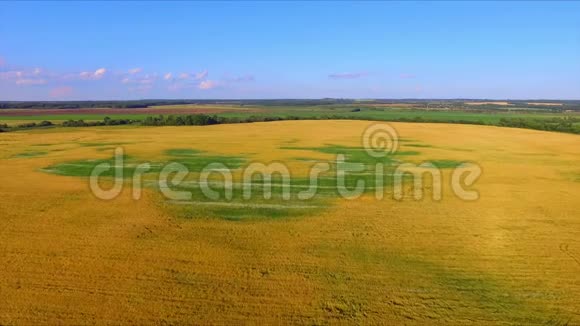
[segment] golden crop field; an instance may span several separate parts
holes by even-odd
[[[41,129],[0,134],[0,324],[162,324],[281,323],[320,324],[349,323],[372,324],[460,324],[464,323],[580,325],[580,135],[484,126],[448,124],[392,123],[401,140],[397,161],[416,163],[433,160],[442,167],[454,162],[474,162],[482,168],[482,174],[470,189],[480,193],[477,201],[460,200],[450,189],[451,168],[442,168],[443,194],[439,202],[428,196],[416,201],[406,192],[403,200],[395,200],[389,192],[379,201],[370,192],[357,199],[345,199],[330,195],[312,202],[314,208],[292,201],[285,206],[255,202],[240,211],[236,203],[175,205],[163,198],[155,187],[146,187],[139,201],[132,198],[130,187],[124,187],[120,196],[111,200],[98,199],[90,192],[85,164],[111,158],[116,147],[122,146],[128,162],[158,162],[179,159],[192,166],[211,157],[239,167],[250,162],[281,162],[287,164],[294,178],[305,177],[313,160],[332,160],[335,153],[343,150],[357,153],[362,133],[371,121],[292,121],[196,127],[102,127]]]

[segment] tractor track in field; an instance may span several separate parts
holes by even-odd
[[[561,243],[559,247],[561,251],[575,261],[578,266],[580,266],[580,259],[579,259],[569,251],[569,245],[565,243]]]

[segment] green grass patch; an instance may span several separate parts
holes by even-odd
[[[188,203],[182,203],[179,208],[173,206],[173,211],[183,218],[191,219],[194,218],[211,218],[215,217],[231,221],[245,221],[255,219],[273,219],[294,217],[298,217],[307,214],[312,214],[314,210],[321,209],[316,207],[295,206],[291,203],[287,202],[283,202],[279,204],[275,204],[270,201],[266,204],[257,203],[253,201],[247,202],[212,202],[196,201],[191,203],[189,208],[183,207],[188,205]]]
[[[580,172],[562,172],[561,174],[568,180],[575,182],[580,182]]]
[[[17,158],[30,158],[42,156],[49,154],[45,151],[26,151],[28,152],[23,152],[15,155],[12,157]]]
[[[412,143],[410,144],[406,144],[405,146],[411,147],[426,148],[430,148],[434,147],[432,145],[417,143]]]
[[[129,156],[123,156],[122,165],[113,158],[105,159],[81,160],[59,163],[41,169],[45,172],[66,176],[89,177],[94,169],[101,164],[107,164],[111,167],[99,175],[103,177],[114,177],[131,178],[133,175],[138,164],[137,162],[133,162]],[[151,173],[160,171],[160,165],[152,165]],[[117,167],[120,167],[121,174],[117,174]]]
[[[367,266],[373,273],[379,273],[383,270],[401,275],[405,279],[414,280],[413,292],[409,292],[412,297],[404,298],[415,305],[406,308],[406,301],[394,301],[403,314],[413,314],[408,317],[452,314],[468,320],[492,320],[515,324],[564,324],[570,317],[554,308],[535,305],[533,302],[527,301],[525,296],[526,290],[538,291],[534,288],[523,289],[511,287],[496,276],[455,266],[447,266],[442,263],[425,259],[425,257],[397,252],[372,249],[362,245],[339,249],[341,253],[357,264]],[[449,301],[433,302],[432,298],[449,298]],[[422,308],[417,309],[417,302],[423,302]],[[322,248],[323,252],[330,253],[329,248]],[[554,323],[557,319],[561,323]],[[349,265],[347,260],[344,265]],[[451,306],[454,310],[448,310]]]
[[[80,160],[55,164],[44,168],[45,172],[68,176],[89,177],[96,166],[104,163],[109,164],[112,168],[102,173],[101,176],[106,177],[114,177],[116,172],[115,168],[117,164],[121,164],[122,178],[128,178],[132,177],[138,165],[142,163],[149,163],[151,167],[145,174],[155,174],[160,172],[163,166],[170,162],[176,162],[182,164],[191,172],[201,172],[208,164],[217,162],[225,165],[231,169],[237,168],[245,162],[244,158],[214,155],[208,155],[200,151],[192,150],[169,150],[167,154],[173,154],[168,161],[150,161],[138,160],[127,155],[123,156],[122,163],[116,162],[114,158],[91,160]],[[97,146],[99,151],[103,151],[113,148],[109,147],[99,147],[102,146],[111,145],[111,143],[99,143],[98,145],[90,144],[85,146]]]
[[[176,162],[182,164],[187,167],[190,172],[200,172],[210,164],[215,163],[223,164],[223,165],[232,170],[241,167],[246,162],[245,158],[237,156],[215,155],[193,149],[170,149],[164,153],[169,156],[171,162]]]
[[[419,154],[415,151],[402,151],[379,158],[369,155],[364,148],[333,145],[319,147],[282,147],[286,149],[308,153],[310,151],[334,155],[344,154],[345,162],[337,162],[333,156],[328,161],[306,157],[302,158],[307,163],[328,162],[328,170],[321,172],[316,180],[310,180],[308,176],[290,176],[288,183],[277,173],[271,174],[271,183],[266,183],[266,176],[259,172],[255,174],[248,180],[243,180],[238,170],[245,167],[248,162],[247,157],[215,154],[191,148],[176,148],[165,151],[166,161],[149,161],[151,169],[145,172],[143,177],[145,186],[162,191],[157,180],[160,172],[168,163],[177,162],[186,167],[190,175],[178,185],[168,184],[169,190],[187,192],[191,196],[178,201],[169,201],[175,214],[184,218],[205,217],[217,217],[232,220],[242,220],[254,218],[277,218],[299,216],[327,207],[336,199],[346,196],[352,196],[379,191],[388,192],[394,182],[393,173],[401,159]],[[105,163],[122,170],[122,178],[132,178],[136,168],[142,161],[125,155],[121,165],[112,158],[93,160],[81,160],[60,163],[44,168],[45,172],[69,176],[88,177],[97,165]],[[208,197],[201,186],[199,176],[209,164],[220,163],[226,170],[219,168],[211,172],[209,179],[209,188],[217,192],[217,198]],[[231,191],[232,197],[226,199],[226,188],[222,174],[229,172],[233,178]],[[440,160],[433,163],[438,167],[454,167],[458,162]],[[110,168],[100,175],[106,178],[114,178],[117,170]],[[375,173],[377,166],[381,168],[382,174]],[[405,179],[412,178],[410,174],[404,174]],[[344,175],[339,177],[339,171],[344,171]],[[99,147],[99,149],[107,149],[111,147]],[[351,192],[356,189],[362,189],[362,191]],[[249,192],[251,196],[243,196]]]
[[[449,168],[455,168],[464,163],[463,161],[449,160],[427,160],[426,163],[429,163],[440,169]]]
[[[131,144],[133,143],[125,142],[83,142],[79,143],[75,143],[82,147],[94,147],[113,146],[119,146],[124,145]]]
[[[192,149],[170,149],[166,151],[166,154],[170,156],[188,157],[195,156],[199,156],[199,154],[203,153],[203,151]]]

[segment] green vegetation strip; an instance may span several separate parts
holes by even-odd
[[[321,120],[336,119],[428,123],[447,123],[489,125],[571,133],[580,134],[580,115],[573,113],[544,110],[540,111],[536,108],[523,108],[519,111],[512,108],[491,108],[475,110],[449,102],[449,107],[458,107],[453,110],[443,109],[444,105],[437,109],[414,108],[408,109],[400,109],[395,107],[379,107],[367,106],[363,103],[311,105],[302,106],[282,105],[272,106],[260,105],[254,106],[252,111],[243,110],[218,113],[217,115],[195,114],[193,110],[191,115],[155,115],[140,113],[129,113],[111,114],[111,117],[105,117],[101,114],[80,114],[30,115],[15,116],[10,115],[0,116],[0,120],[11,121],[28,120],[33,122],[12,126],[0,123],[0,130],[8,131],[41,127],[53,127],[53,121],[62,121],[60,126],[71,127],[125,125],[169,126],[211,125],[216,124],[262,122],[288,120]]]
[[[113,158],[93,160],[80,160],[55,164],[44,168],[44,172],[67,176],[88,177],[96,166],[103,163],[110,167],[99,176],[107,178],[124,178],[128,184],[138,165],[142,163],[150,163],[150,169],[143,174],[144,186],[162,191],[157,176],[169,162],[179,163],[187,169],[189,176],[178,185],[168,185],[170,190],[188,193],[190,197],[182,200],[179,205],[174,201],[167,201],[167,207],[174,211],[176,215],[188,218],[199,217],[217,217],[235,220],[251,218],[273,218],[306,215],[331,205],[332,201],[343,195],[337,186],[339,184],[338,173],[339,168],[345,170],[343,185],[348,190],[354,190],[359,185],[364,185],[363,193],[371,193],[377,191],[377,187],[384,187],[383,191],[390,189],[393,183],[393,173],[403,158],[418,155],[418,151],[401,151],[379,158],[368,155],[364,148],[335,145],[330,144],[322,147],[282,147],[283,149],[300,152],[305,160],[313,163],[310,167],[319,162],[328,162],[327,171],[321,171],[315,180],[311,180],[307,177],[290,176],[288,182],[278,173],[272,173],[270,182],[266,182],[266,176],[261,172],[252,175],[250,179],[242,179],[240,170],[249,162],[247,157],[218,155],[189,148],[178,148],[165,151],[166,161],[145,161],[125,155],[122,162],[116,162]],[[199,174],[212,163],[217,163],[225,167],[225,171],[221,168],[212,170],[208,180],[209,187],[218,194],[217,198],[209,198],[200,185]],[[226,198],[226,190],[223,173],[228,171],[232,174],[231,198]],[[445,160],[437,160],[432,162],[437,168],[449,168],[457,166],[460,162]],[[331,155],[327,161],[307,157],[309,152],[317,152]],[[342,163],[334,160],[338,154],[343,154],[345,159]],[[382,175],[376,175],[377,163],[381,167]],[[305,198],[307,191],[316,189],[312,196]],[[411,174],[404,174],[404,178],[411,178]],[[251,192],[249,199],[243,195]]]
[[[28,152],[23,152],[15,155],[12,157],[17,158],[29,158],[43,156],[49,153],[45,151],[26,151]]]

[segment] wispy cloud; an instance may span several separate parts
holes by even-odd
[[[195,79],[197,80],[201,80],[206,79],[208,75],[208,71],[206,70],[199,72],[195,74]]]
[[[330,74],[327,76],[331,79],[356,79],[367,76],[369,74],[366,72],[352,72],[350,73],[336,73]]]
[[[200,82],[200,84],[198,86],[199,89],[203,90],[207,90],[212,89],[218,86],[218,83],[214,81],[208,80],[207,80]]]
[[[24,72],[20,71],[7,71],[3,72],[0,72],[0,80],[5,80],[18,79],[24,76]]]
[[[236,76],[226,75],[224,79],[229,82],[248,82],[255,81],[255,77],[253,75],[249,74],[245,75]]]
[[[57,87],[52,89],[49,94],[51,98],[61,98],[70,96],[73,92],[73,88],[69,86],[64,86],[60,87]]]
[[[0,67],[2,67],[6,65],[6,62],[4,58],[2,57],[0,57]]]
[[[147,74],[143,76],[133,77],[125,77],[120,81],[124,84],[134,84],[149,85],[154,84],[158,77],[156,74]]]
[[[195,72],[185,72],[177,73],[167,72],[162,74],[154,73],[145,73],[141,67],[127,68],[120,70],[110,70],[104,67],[93,70],[86,70],[62,72],[58,72],[36,67],[13,67],[6,65],[0,69],[0,82],[7,82],[24,87],[33,87],[37,85],[47,85],[52,86],[44,88],[44,94],[52,98],[68,98],[74,91],[78,83],[86,84],[104,79],[126,85],[123,91],[144,93],[158,87],[173,91],[207,91],[215,89],[234,89],[233,84],[238,83],[251,82],[256,79],[252,74],[226,75],[219,79],[208,79],[209,75],[208,70],[199,70]]]
[[[47,84],[47,81],[44,79],[20,79],[16,80],[16,82],[17,85],[42,85]]]
[[[133,68],[128,70],[128,73],[132,75],[137,74],[141,72],[142,72],[142,68],[138,67],[137,68]]]
[[[190,74],[186,73],[180,73],[178,77],[178,79],[185,80],[190,79],[191,75],[190,77]]]
[[[204,80],[206,79],[208,75],[208,71],[207,70],[203,70],[203,71],[191,73],[183,72],[178,75],[178,79],[185,80]]]
[[[21,86],[30,85],[43,85],[47,83],[48,75],[44,75],[42,69],[36,68],[32,70],[12,70],[4,71],[0,72],[0,80],[9,81]]]
[[[206,90],[214,88],[219,84],[215,81],[211,81],[207,79],[209,74],[207,70],[202,70],[204,71],[190,73],[186,72],[179,73],[176,77],[173,73],[165,73],[162,79],[171,83],[166,88],[171,91],[181,91],[181,90],[197,88],[202,90]]]

